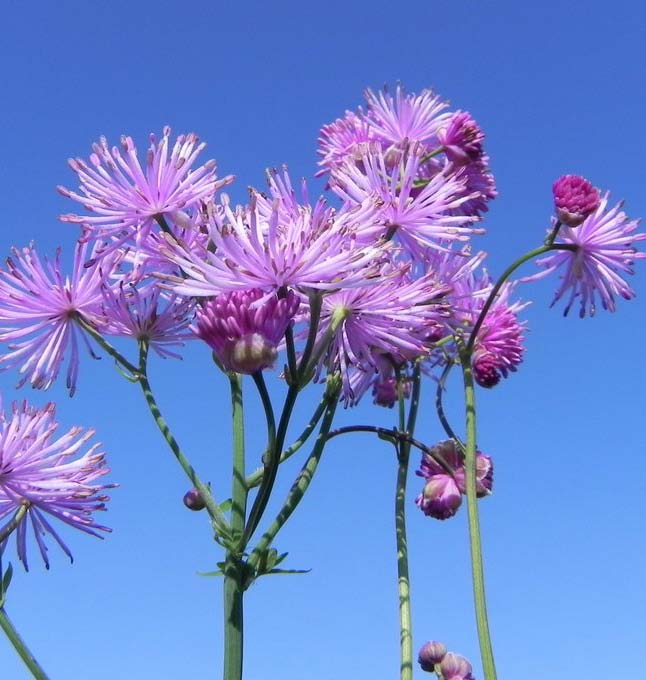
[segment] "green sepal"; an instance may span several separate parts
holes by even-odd
[[[13,566],[9,562],[0,583],[0,600],[4,602],[4,596],[8,589],[10,585],[12,579],[13,573]]]

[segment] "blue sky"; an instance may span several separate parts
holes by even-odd
[[[550,215],[550,184],[560,174],[578,172],[625,201],[630,216],[646,214],[643,42],[644,10],[640,3],[617,0],[612,3],[423,2],[414,0],[402,8],[380,1],[310,3],[114,2],[5,3],[1,43],[3,161],[0,165],[1,218],[0,253],[34,239],[42,251],[72,250],[76,230],[56,219],[72,207],[54,188],[74,182],[65,158],[86,154],[98,135],[132,134],[143,148],[147,133],[170,123],[176,131],[198,131],[223,172],[238,175],[230,193],[242,201],[248,184],[262,184],[264,167],[287,163],[294,176],[314,174],[317,129],[360,103],[363,88],[401,81],[412,91],[430,86],[473,115],[484,128],[500,195],[491,210],[479,245],[490,252],[489,267],[495,274],[517,255],[539,243]],[[603,678],[643,666],[646,544],[642,523],[645,373],[641,334],[646,313],[646,264],[633,281],[639,298],[584,322],[549,309],[554,279],[529,287],[527,357],[519,372],[490,392],[479,391],[480,447],[495,458],[496,493],[481,504],[492,631],[502,679]],[[25,396],[38,405],[55,399],[61,424],[93,426],[108,452],[116,489],[105,521],[115,530],[104,542],[70,535],[75,564],[55,553],[50,573],[37,565],[30,574],[16,573],[7,609],[52,678],[176,678],[220,675],[221,582],[197,576],[220,558],[202,515],[188,513],[180,502],[187,485],[146,414],[140,395],[105,361],[83,364],[78,395],[71,401],[59,385],[47,393],[13,390],[15,375],[0,375],[5,403]],[[394,460],[385,443],[355,435],[332,442],[310,493],[277,542],[294,567],[312,568],[310,575],[264,579],[247,594],[247,680],[395,679],[398,659],[393,518]],[[434,638],[472,659],[481,678],[471,600],[465,513],[444,524],[420,516],[413,503],[417,482],[412,478],[409,506],[415,647]],[[193,346],[182,362],[157,362],[151,372],[163,409],[198,469],[220,489],[227,475],[230,437],[226,380],[211,369],[206,349]],[[247,385],[248,454],[251,461],[263,446],[257,399]],[[392,424],[393,412],[374,410],[367,402],[338,421]],[[430,444],[441,437],[427,392],[418,435]],[[10,646],[0,639],[2,678],[27,677]],[[297,470],[298,461],[281,471],[276,496],[281,499]],[[298,408],[295,435],[317,399],[315,388]],[[460,423],[459,384],[453,383],[448,403],[453,422]]]

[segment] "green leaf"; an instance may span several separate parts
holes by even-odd
[[[218,571],[206,572],[196,572],[198,576],[207,577],[219,577],[224,576],[224,573],[220,570],[216,570]]]
[[[0,596],[4,597],[4,593],[8,590],[12,579],[13,573],[13,568],[11,563],[9,563],[2,578],[2,580]]]
[[[273,569],[269,571],[268,570],[267,574],[306,574],[311,572],[311,569]]]
[[[225,513],[231,510],[232,504],[232,499],[229,498],[219,504],[219,507],[222,512]]]

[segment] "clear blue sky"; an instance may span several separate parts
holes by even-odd
[[[192,2],[5,2],[0,46],[3,147],[0,253],[33,240],[50,253],[60,242],[69,254],[77,231],[56,218],[73,207],[53,187],[74,181],[64,161],[71,155],[85,155],[100,133],[115,141],[125,131],[145,145],[145,136],[168,122],[177,131],[198,131],[223,172],[238,175],[233,195],[243,201],[246,185],[262,183],[264,166],[287,163],[295,175],[313,175],[318,127],[360,103],[362,88],[400,80],[412,91],[431,86],[483,125],[500,193],[487,219],[488,235],[481,239],[494,274],[519,253],[539,243],[550,214],[550,183],[561,173],[579,172],[625,201],[629,215],[646,215],[646,145],[643,29],[646,12],[638,1],[542,3],[413,0],[396,9],[393,2]],[[643,669],[646,551],[643,523],[646,376],[642,336],[646,311],[646,265],[634,279],[638,299],[585,322],[548,309],[555,280],[529,287],[527,358],[518,374],[480,397],[480,445],[496,462],[495,494],[481,504],[492,629],[501,679],[637,677]],[[81,535],[69,537],[76,560],[73,567],[57,552],[50,573],[37,564],[31,574],[16,573],[7,607],[53,679],[177,678],[220,677],[221,582],[196,576],[220,558],[202,515],[188,513],[180,502],[187,485],[148,417],[136,388],[122,380],[107,360],[83,364],[78,394],[71,402],[59,386],[47,393],[21,391],[38,405],[56,399],[62,424],[95,426],[108,452],[117,489],[105,518],[115,531],[103,543]],[[289,551],[291,566],[314,569],[308,576],[266,578],[247,592],[247,680],[393,679],[397,676],[398,644],[392,499],[396,469],[385,443],[356,435],[330,444],[308,499],[280,536],[276,547]],[[433,637],[471,658],[480,675],[469,578],[465,513],[444,524],[422,517],[412,503],[417,484],[413,478],[409,505],[415,647]],[[195,345],[182,362],[155,363],[151,375],[170,421],[202,475],[221,488],[228,469],[230,432],[226,380],[209,368],[208,353]],[[262,447],[258,403],[248,389],[249,458]],[[18,680],[26,675],[9,645],[0,638],[0,677]],[[426,393],[419,435],[431,444],[441,436]],[[392,423],[393,414],[365,406],[340,421]],[[280,474],[277,496],[281,498],[298,468],[289,465]],[[14,374],[0,376],[5,403],[13,398]],[[460,419],[458,398],[450,406],[454,422]],[[297,413],[306,419],[311,405],[306,401]]]

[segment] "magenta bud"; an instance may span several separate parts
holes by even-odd
[[[428,478],[422,492],[416,499],[416,503],[425,514],[439,520],[445,520],[455,515],[462,502],[462,495],[454,479],[447,474],[437,474]]]
[[[436,641],[431,641],[423,645],[418,654],[418,661],[423,671],[433,672],[436,664],[440,663],[447,653],[447,648],[443,643]]]
[[[448,652],[439,665],[443,676],[447,680],[473,680],[472,671],[472,666],[466,658],[451,652]]]
[[[185,506],[189,509],[193,511],[198,511],[203,510],[206,506],[203,498],[201,494],[197,489],[193,488],[186,493],[183,498],[183,502]]]
[[[577,227],[600,206],[600,196],[598,190],[585,178],[575,175],[566,175],[559,178],[553,185],[553,191],[557,216],[560,222],[569,227]]]

